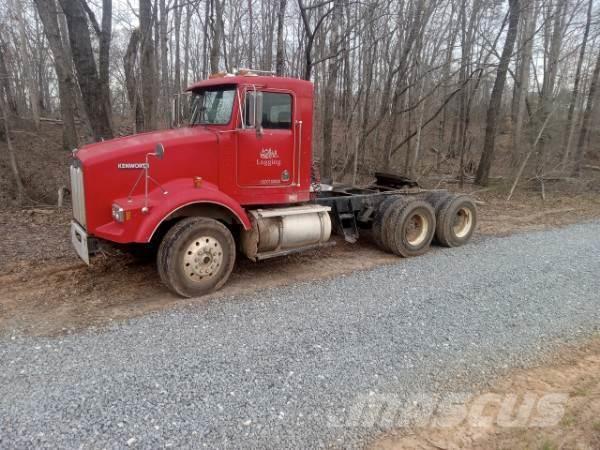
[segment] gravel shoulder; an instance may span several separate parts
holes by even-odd
[[[254,293],[189,303],[96,330],[55,337],[31,337],[20,333],[0,336],[0,447],[153,447],[170,445],[218,448],[260,447],[277,448],[305,448],[315,446],[362,447],[387,429],[380,426],[355,426],[351,415],[371,394],[409,400],[419,393],[463,392],[481,388],[499,375],[540,362],[563,343],[583,341],[600,329],[600,258],[599,221],[548,231],[519,234],[504,238],[482,238],[462,248],[434,251],[424,256],[328,279],[258,290]]]

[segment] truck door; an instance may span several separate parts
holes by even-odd
[[[237,182],[239,186],[287,186],[296,182],[295,157],[294,159],[295,145],[293,122],[294,100],[292,94],[285,92],[265,90],[260,94],[250,89],[245,92],[245,98],[243,112],[243,125],[238,134],[237,161]],[[254,100],[257,95],[262,95],[262,133],[257,134],[253,123]]]

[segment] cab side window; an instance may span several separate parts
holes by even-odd
[[[291,129],[292,119],[292,95],[283,93],[262,92],[263,102],[262,125],[264,129]],[[248,91],[246,95],[245,103],[244,120],[245,127],[252,127],[252,113],[254,106],[254,92]]]

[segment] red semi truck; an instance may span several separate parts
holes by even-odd
[[[467,196],[420,189],[416,182],[400,176],[376,172],[374,184],[363,188],[321,183],[315,175],[312,158],[313,112],[313,85],[309,81],[245,73],[217,76],[188,87],[191,93],[189,125],[176,129],[138,134],[88,145],[74,151],[70,170],[73,213],[71,240],[79,256],[87,263],[104,240],[114,244],[157,246],[156,264],[160,278],[171,291],[185,297],[201,295],[220,288],[229,278],[238,252],[255,261],[329,245],[332,231],[355,243],[361,231],[368,230],[382,249],[404,257],[419,255],[427,251],[433,239],[444,246],[458,246],[468,241],[476,225],[476,204]]]

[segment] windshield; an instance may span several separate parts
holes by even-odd
[[[207,125],[224,125],[229,123],[231,116],[235,94],[235,86],[228,86],[211,89],[207,89],[194,91],[192,95],[190,125],[202,124]]]

